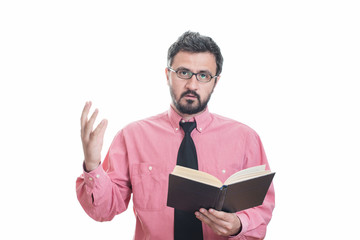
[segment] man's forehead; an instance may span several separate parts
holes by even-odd
[[[175,56],[173,61],[172,66],[177,67],[192,68],[203,68],[216,71],[216,61],[215,57],[212,53],[208,52],[195,52],[179,51]]]

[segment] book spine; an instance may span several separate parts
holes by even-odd
[[[217,201],[215,205],[215,210],[221,211],[222,210],[226,195],[227,187],[226,185],[225,185],[220,188],[219,195]]]

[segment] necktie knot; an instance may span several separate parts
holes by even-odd
[[[180,126],[183,128],[184,132],[190,134],[193,130],[194,129],[196,128],[196,124],[195,120],[194,122],[184,122],[180,121]]]

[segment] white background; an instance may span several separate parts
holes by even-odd
[[[210,111],[235,119],[254,128],[261,136],[271,167],[275,172],[276,206],[266,239],[355,239],[358,232],[359,203],[360,117],[359,113],[360,47],[360,9],[357,1],[194,1],[15,1],[0,2],[0,152],[1,161],[0,176],[0,239],[132,239],[135,223],[131,204],[127,211],[106,223],[96,222],[87,216],[76,199],[75,180],[81,174],[83,158],[80,137],[80,114],[86,100],[92,100],[94,106],[100,109],[100,119],[107,118],[109,125],[106,133],[103,154],[107,150],[116,132],[130,122],[160,113],[169,109],[170,98],[164,72],[168,47],[185,31],[190,30],[211,36],[221,48],[225,60],[222,77],[209,104]]]

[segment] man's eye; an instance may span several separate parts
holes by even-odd
[[[203,73],[202,73],[200,74],[199,74],[202,79],[206,79],[207,78],[207,74]]]
[[[190,72],[185,70],[181,70],[177,73],[180,73],[178,74],[184,77],[188,77],[190,74]]]
[[[199,73],[200,78],[205,80],[206,78],[206,80],[209,79],[210,79],[210,74],[205,72],[201,73]]]

